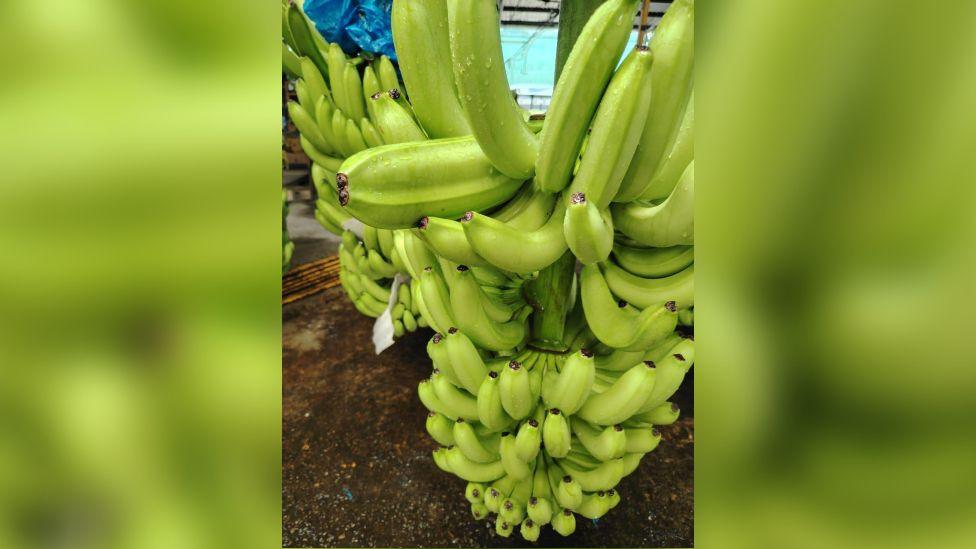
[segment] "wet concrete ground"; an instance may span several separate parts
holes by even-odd
[[[474,520],[463,496],[465,482],[437,469],[429,454],[436,446],[424,429],[426,411],[415,394],[417,383],[431,372],[424,348],[431,333],[428,329],[408,335],[378,357],[373,354],[371,335],[373,319],[360,315],[338,287],[283,307],[283,350],[282,545],[286,547],[491,547],[532,546],[516,533],[507,539],[496,535],[491,522]],[[576,533],[565,539],[546,527],[535,547],[693,547],[693,390],[689,376],[675,400],[683,410],[679,423],[662,429],[663,441],[619,487],[622,503],[596,523],[578,517]]]

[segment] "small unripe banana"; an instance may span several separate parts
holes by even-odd
[[[543,426],[543,443],[548,454],[553,457],[563,457],[569,452],[571,441],[571,432],[567,421],[564,415],[558,409],[552,408],[547,414]]]

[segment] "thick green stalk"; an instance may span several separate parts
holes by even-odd
[[[556,61],[555,78],[554,82],[558,81],[562,68],[574,44],[582,29],[595,10],[607,0],[563,0],[560,4],[559,25],[557,38]]]
[[[566,317],[575,302],[575,288],[573,283],[575,275],[576,259],[571,251],[567,251],[560,259],[538,273],[538,277],[525,283],[525,295],[527,300],[533,307],[530,345],[540,349],[563,352],[568,348],[570,343],[563,340]]]

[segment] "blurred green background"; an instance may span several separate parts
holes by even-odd
[[[277,1],[13,2],[0,6],[0,250],[0,547],[267,547],[280,545],[280,22]],[[913,4],[911,9],[879,1],[766,2],[742,0],[698,5],[700,109],[697,329],[697,542],[698,546],[885,547],[964,545],[976,538],[976,425],[972,290],[976,257],[971,156],[976,144],[974,3]]]

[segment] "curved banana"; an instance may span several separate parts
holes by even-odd
[[[669,152],[661,161],[647,188],[639,198],[643,200],[658,200],[667,197],[676,186],[685,168],[694,159],[694,90],[692,90],[681,123]]]
[[[532,494],[526,506],[526,512],[529,518],[537,524],[541,526],[549,523],[552,517],[553,510],[552,505],[553,497],[547,472],[548,468],[545,459],[541,458],[537,460],[537,465],[533,477],[533,485]]]
[[[466,237],[462,225],[457,221],[434,217],[423,217],[413,231],[420,238],[438,255],[451,261],[471,267],[491,267],[489,263],[473,251]]]
[[[595,373],[594,354],[582,348],[567,359],[558,373],[554,367],[546,370],[543,386],[543,399],[547,407],[558,410],[567,415],[572,415],[580,409],[589,396]]]
[[[621,349],[615,349],[612,353],[605,355],[597,355],[594,359],[594,365],[599,370],[605,371],[622,372],[629,369],[643,360],[644,351],[640,350],[636,351],[629,351]]]
[[[600,210],[595,203],[586,199],[585,193],[578,192],[572,194],[570,203],[566,209],[564,224],[564,234],[567,245],[580,262],[584,264],[590,264],[603,261],[608,258],[613,247],[614,235],[613,219],[607,209]]]
[[[586,149],[582,153],[579,168],[570,185],[570,193],[585,193],[598,209],[606,209],[617,192],[636,150],[654,94],[651,85],[653,55],[647,48],[639,46],[630,52],[612,78],[602,99],[593,120]]]
[[[443,333],[456,324],[452,310],[450,295],[442,275],[431,267],[425,267],[421,273],[419,279],[420,294],[422,298],[422,305],[426,310],[425,315],[433,328]]]
[[[554,408],[547,411],[543,425],[543,443],[548,454],[553,457],[564,457],[569,451],[571,444],[571,433],[566,416],[558,409]]]
[[[447,417],[436,412],[430,411],[426,423],[426,430],[437,443],[443,446],[451,446],[455,444],[453,433],[453,422]]]
[[[500,460],[489,463],[480,463],[474,462],[465,457],[459,448],[456,446],[446,450],[445,455],[447,464],[450,468],[451,472],[461,478],[470,482],[490,482],[502,477],[505,473]]]
[[[690,245],[694,243],[694,159],[688,165],[670,196],[659,205],[646,205],[639,202],[614,205],[612,211],[614,220],[619,230],[636,241],[649,246],[663,247],[679,245]]]
[[[481,289],[470,270],[458,270],[450,294],[450,302],[456,324],[476,345],[484,349],[502,351],[514,348],[522,344],[528,335],[527,323],[518,317],[504,323],[492,321],[481,306]]]
[[[302,149],[313,162],[332,172],[336,171],[342,163],[342,159],[331,157],[320,150],[307,139],[304,135],[300,135],[300,141]]]
[[[340,143],[344,143],[345,137],[344,135],[341,140],[335,133],[332,124],[336,108],[332,102],[323,95],[315,102],[315,120],[325,140],[330,147],[330,149],[322,151],[330,155],[345,157],[345,155],[340,147]],[[333,186],[334,174],[329,183],[329,187]],[[338,167],[334,168],[330,166],[329,171],[336,172]]]
[[[542,269],[553,263],[564,254],[568,247],[564,235],[563,229],[565,202],[559,198],[547,222],[535,231],[523,231],[487,216],[472,212],[468,212],[461,221],[470,245],[476,253],[493,265],[501,269],[517,273],[531,273]]]
[[[461,418],[471,421],[478,421],[479,418],[476,399],[472,396],[464,391],[457,388],[445,376],[435,372],[431,377],[431,383],[437,398],[448,412],[446,415],[453,418]]]
[[[330,150],[330,148],[312,115],[298,103],[289,100],[287,107],[289,116],[303,137],[304,137],[316,148],[320,151]]]
[[[348,120],[339,107],[332,112],[331,128],[331,136],[335,138],[334,146],[341,152],[345,158],[353,154],[353,146],[350,142],[347,130],[347,124]]]
[[[643,309],[670,301],[674,301],[678,309],[694,306],[694,264],[675,274],[667,277],[650,279],[636,276],[631,274],[619,267],[612,260],[603,264],[606,283],[613,294],[623,299],[636,307]]]
[[[367,147],[370,148],[382,146],[384,142],[378,131],[368,118],[362,118],[358,124],[363,139]]]
[[[595,336],[603,343],[611,347],[632,350],[646,349],[661,341],[674,331],[677,321],[676,305],[670,301],[661,306],[649,307],[639,312],[628,306],[626,302],[614,300],[607,283],[598,266],[593,264],[583,267],[580,278],[580,295],[586,317]]]
[[[390,144],[415,142],[427,140],[427,136],[414,120],[412,116],[395,100],[401,96],[399,90],[393,89],[386,92],[380,92],[371,96],[370,102],[377,128],[385,143]]]
[[[650,75],[654,84],[650,108],[637,149],[615,199],[619,202],[630,202],[645,193],[653,175],[675,139],[693,85],[694,45],[694,0],[677,0],[671,5],[655,31],[650,47],[656,59]]]
[[[287,31],[286,36],[290,36],[298,54],[309,57],[315,64],[321,73],[327,72],[327,65],[326,61],[322,56],[313,37],[316,30],[310,28],[304,14],[299,6],[291,1],[286,9],[285,18],[287,22]]]
[[[669,425],[674,423],[678,418],[680,414],[680,408],[674,403],[666,402],[646,412],[636,414],[631,420],[647,423],[654,425]]]
[[[469,482],[466,487],[465,492],[465,498],[471,503],[479,503],[483,505],[484,493],[486,488],[483,483]]]
[[[535,231],[544,225],[549,219],[558,195],[539,190],[537,183],[531,182],[524,185],[521,190],[516,196],[497,211],[490,216],[519,231]]]
[[[618,265],[635,276],[646,278],[658,278],[672,275],[691,265],[694,261],[694,246],[678,246],[659,248],[636,248],[618,244],[613,247],[613,255]]]
[[[343,86],[349,108],[344,110],[349,118],[355,120],[359,120],[363,118],[367,115],[365,107],[363,87],[362,81],[357,68],[353,64],[346,63],[343,72]]]
[[[536,169],[536,181],[542,189],[550,193],[562,191],[569,182],[586,133],[600,100],[630,36],[637,2],[633,0],[609,0],[596,9],[583,28],[570,53],[556,83],[543,126]]]
[[[453,138],[449,139],[387,145],[363,151],[345,160],[337,177],[340,201],[353,215],[365,223],[380,228],[404,228],[413,226],[424,216],[454,218],[469,210],[482,210],[501,204],[515,194],[521,185],[521,181],[508,178],[495,170],[472,138]]]
[[[540,525],[531,519],[525,519],[520,526],[520,533],[525,540],[531,542],[537,541],[541,532]]]
[[[639,427],[625,428],[625,435],[626,439],[625,450],[628,454],[645,454],[655,449],[658,445],[661,439],[660,431],[652,427],[645,428]]]
[[[307,85],[303,79],[298,79],[294,85],[297,98],[300,106],[311,114],[313,109],[315,108],[316,101],[310,92]]]
[[[537,402],[537,397],[533,395],[528,372],[518,361],[512,359],[507,367],[502,369],[498,382],[502,405],[508,415],[517,420],[525,419],[532,412]]]
[[[515,447],[515,438],[510,432],[502,433],[499,448],[500,458],[506,473],[510,477],[520,481],[531,477],[533,471],[530,466],[530,463],[522,460],[518,457]]]
[[[591,470],[585,470],[574,465],[565,460],[559,460],[558,462],[561,468],[581,487],[583,491],[594,492],[602,490],[607,490],[617,485],[620,481],[622,477],[623,467],[623,458],[618,458],[603,462],[597,467]]]
[[[458,330],[449,330],[444,342],[444,349],[452,370],[458,381],[460,386],[472,394],[477,394],[487,374],[488,370],[476,348],[469,338]]]
[[[562,507],[568,509],[576,509],[582,502],[582,487],[554,461],[549,461],[547,471],[552,494],[553,494],[556,502]],[[555,521],[555,516],[552,517],[553,521]]]
[[[391,15],[393,38],[403,80],[411,94],[413,107],[419,121],[432,138],[456,137],[471,134],[470,130],[457,96],[453,70],[449,63],[430,61],[451,59],[451,49],[448,30],[448,12],[445,0],[394,0]]]
[[[383,89],[377,77],[372,65],[368,65],[364,70],[362,78],[362,92],[364,102],[369,119],[376,119],[376,115],[372,98],[374,94],[382,93]]]
[[[310,99],[313,103],[317,101],[319,97],[324,96],[331,101],[331,93],[321,73],[311,59],[303,56],[300,60],[302,75]]]
[[[592,394],[579,411],[578,416],[592,424],[603,425],[612,425],[623,422],[636,413],[647,400],[655,383],[655,371],[650,365],[638,364],[626,372],[607,390],[599,394]]]
[[[481,385],[477,394],[477,398],[478,420],[486,427],[492,431],[498,432],[503,430],[509,426],[514,421],[507,414],[502,405],[498,385],[498,380],[499,374],[494,371],[490,371],[484,381]]]
[[[512,178],[523,180],[533,177],[538,151],[538,140],[523,119],[522,114],[512,97],[505,70],[501,44],[499,18],[494,0],[447,0],[450,48],[458,99],[472,133],[486,156],[499,171]]]
[[[302,74],[300,61],[298,56],[294,53],[287,43],[284,40],[281,45],[282,55],[282,64],[283,72],[289,77],[293,79],[300,78]],[[283,32],[285,31],[286,27],[283,27]]]
[[[447,460],[447,454],[448,448],[442,447],[437,449],[432,452],[433,459],[438,468],[445,472],[449,473],[453,473],[453,472]]]
[[[500,459],[499,448],[499,438],[496,434],[493,439],[483,440],[479,437],[470,423],[460,417],[454,424],[452,433],[456,445],[469,460],[479,463],[488,463],[496,461]]]
[[[535,418],[530,418],[521,424],[515,437],[515,451],[518,458],[523,461],[528,462],[534,460],[538,456],[542,439],[539,422]]]
[[[354,154],[357,152],[367,149],[368,147],[362,134],[357,124],[350,118],[346,118],[346,139],[349,144],[351,153]]]
[[[494,481],[487,489],[486,488],[484,502],[491,512],[498,512],[500,506],[503,500],[507,498],[513,491],[516,483],[516,480],[506,475]]]
[[[431,379],[425,378],[418,383],[418,395],[422,403],[429,411],[438,413],[452,419],[456,419],[457,416],[452,416],[448,409],[439,399],[435,393]]]
[[[694,361],[695,346],[693,341],[689,339],[684,339],[671,349],[666,357],[655,363],[656,380],[654,388],[638,411],[644,412],[652,410],[665,403],[677,390]]]
[[[609,498],[609,507],[611,510],[617,506],[620,501],[620,496],[618,491],[614,488],[612,488],[606,492]],[[627,476],[626,474],[622,476]]]
[[[513,531],[513,526],[506,521],[500,519],[496,520],[495,527],[495,532],[500,536],[506,538],[510,536]]]
[[[571,423],[573,432],[587,451],[600,461],[606,461],[617,458],[622,457],[625,452],[627,439],[623,426],[619,424],[605,427],[601,429],[595,428],[579,418],[574,418]]]

